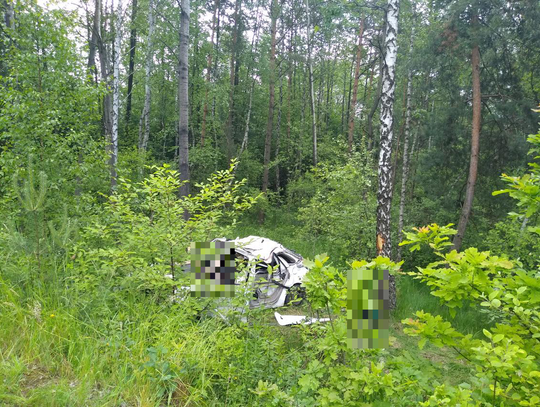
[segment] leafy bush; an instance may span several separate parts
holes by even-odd
[[[290,202],[301,204],[298,217],[303,224],[302,231],[303,236],[312,239],[319,236],[326,237],[342,250],[347,259],[369,257],[374,254],[373,239],[375,232],[375,213],[376,203],[375,190],[376,186],[375,175],[369,159],[362,155],[356,154],[349,160],[345,166],[333,166],[321,164],[305,176],[291,183],[288,190]]]
[[[229,169],[213,174],[206,183],[197,185],[198,193],[183,199],[177,197],[181,182],[176,171],[170,169],[168,165],[161,167],[152,167],[153,173],[141,182],[135,183],[125,179],[120,180],[118,189],[93,217],[91,222],[81,230],[81,239],[74,250],[76,258],[74,268],[76,272],[75,281],[78,288],[84,290],[93,290],[107,288],[112,292],[119,290],[151,292],[161,295],[172,292],[179,283],[174,280],[185,280],[180,266],[190,258],[187,250],[191,241],[207,241],[217,236],[225,235],[229,226],[234,224],[238,213],[251,207],[256,198],[238,192],[245,181],[234,181],[233,163]]]

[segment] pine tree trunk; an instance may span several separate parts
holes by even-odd
[[[189,35],[190,13],[190,0],[181,0],[179,43],[178,57],[179,61],[178,73],[179,77],[178,88],[179,121],[178,130],[178,154],[180,179],[183,183],[179,191],[179,197],[187,197],[190,191],[189,152],[189,136],[188,132],[189,118],[189,103],[188,82],[189,64],[188,66],[189,48]],[[189,218],[189,214],[185,211],[184,216],[185,219]]]
[[[457,232],[453,241],[453,249],[459,251],[461,246],[471,212],[473,202],[475,186],[477,177],[480,132],[481,126],[481,98],[480,75],[480,56],[479,47],[476,43],[472,50],[472,90],[473,94],[472,111],[471,153],[468,178],[465,199],[458,225]],[[472,22],[474,27],[477,23],[478,19],[475,15]]]
[[[264,164],[262,186],[262,190],[263,194],[266,194],[268,188],[269,168],[273,127],[275,82],[276,36],[276,30],[278,15],[279,13],[277,0],[272,0],[271,7],[271,45],[269,67],[270,74],[269,83],[269,109],[265,140],[263,164]],[[262,209],[259,213],[259,223],[264,223],[265,214]]]
[[[411,66],[409,66],[407,82],[406,105],[406,113],[404,134],[403,149],[402,174],[398,227],[398,243],[401,243],[403,238],[403,230],[406,194],[407,184],[409,172],[409,144],[411,123],[412,97],[412,79],[413,79]],[[413,50],[414,34],[414,26],[411,33],[409,52],[409,65],[411,64]],[[397,254],[397,261],[401,261],[402,253],[402,247],[398,245]]]
[[[209,53],[207,59],[206,85],[205,90],[204,102],[202,123],[201,136],[201,147],[204,147],[205,140],[206,134],[206,127],[208,111],[208,95],[211,82],[212,64],[212,60],[214,49],[214,37],[216,29],[217,13],[219,8],[220,0],[215,0],[213,13],[211,35],[211,42],[212,48]]]
[[[356,61],[354,81],[353,91],[350,109],[349,119],[348,134],[348,151],[349,155],[352,154],[354,138],[354,122],[356,112],[356,108],[360,70],[361,61],[362,43],[364,28],[364,20],[365,19],[361,18],[359,33],[358,38],[358,43],[356,55]]]
[[[397,38],[399,0],[388,0],[385,42],[385,55],[382,74],[381,113],[380,121],[381,125],[378,179],[377,206],[376,246],[378,255],[387,257],[391,257],[391,203],[392,199],[391,170],[392,141],[393,133],[393,118],[395,86],[395,66],[397,54]],[[390,276],[390,308],[395,308],[396,301],[395,280],[394,276]]]
[[[150,131],[150,121],[151,99],[151,88],[150,83],[153,58],[153,43],[152,39],[154,30],[153,5],[153,0],[149,0],[148,15],[148,27],[147,48],[147,52],[145,64],[145,97],[143,111],[140,119],[139,128],[139,149],[146,152],[148,143]]]
[[[307,28],[306,27],[307,33],[308,57],[308,76],[310,97],[311,121],[312,126],[313,148],[313,166],[317,165],[318,158],[317,147],[317,122],[315,105],[314,84],[312,61],[312,55],[311,26],[311,12],[309,4],[309,0],[306,0]]]
[[[130,34],[130,44],[129,57],[128,78],[127,97],[126,106],[126,115],[125,119],[126,121],[125,128],[127,134],[131,117],[132,103],[132,98],[133,82],[134,72],[135,58],[137,39],[137,33],[135,23],[138,8],[137,4],[137,0],[133,0],[132,4],[132,8],[131,21],[132,26]]]

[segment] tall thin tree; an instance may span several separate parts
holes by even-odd
[[[180,180],[184,182],[180,188],[179,193],[180,197],[184,197],[188,196],[190,191],[189,152],[188,126],[189,120],[189,95],[188,91],[189,59],[189,35],[190,13],[190,0],[181,0],[180,15],[179,49],[178,54],[178,62],[179,60],[178,73],[179,77],[178,86],[179,121],[178,130],[178,152]],[[185,211],[184,218],[188,218],[189,214]]]
[[[137,0],[132,0],[131,26],[130,37],[129,59],[128,72],[128,79],[127,92],[125,124],[126,134],[128,130],[131,118],[132,104],[132,98],[133,84],[134,72],[136,49],[137,41],[136,18],[138,9],[138,5]]]
[[[262,191],[265,195],[268,189],[269,173],[269,168],[274,117],[275,82],[276,49],[276,39],[277,21],[279,16],[279,12],[277,0],[272,0],[270,13],[271,15],[271,43],[269,67],[270,76],[269,81],[269,106],[265,140],[263,163],[264,167],[263,170]],[[265,214],[262,209],[259,213],[259,221],[260,223],[264,222]]]
[[[241,16],[241,0],[236,0],[235,4],[234,21],[233,31],[231,41],[230,72],[229,104],[228,118],[227,120],[225,130],[227,159],[231,160],[235,151],[233,132],[233,123],[235,106],[234,105],[234,101],[235,89],[237,81],[237,76],[236,74],[238,66],[238,54],[237,50],[238,46],[240,32]]]
[[[117,173],[118,149],[119,111],[120,113],[120,71],[121,45],[123,12],[122,9],[122,0],[118,0],[115,21],[115,31],[113,53],[113,92],[112,115],[111,149],[111,156],[110,160],[111,170],[111,184],[114,189],[117,184]]]
[[[403,147],[402,170],[401,188],[398,227],[398,242],[401,243],[403,236],[403,230],[405,207],[407,184],[410,166],[409,163],[409,144],[411,124],[412,98],[412,89],[413,71],[411,65],[413,49],[414,49],[414,25],[411,30],[411,34],[409,50],[409,62],[407,82],[406,103],[406,112]],[[402,251],[402,247],[398,245],[397,260],[401,262]]]
[[[361,57],[362,49],[362,42],[364,30],[364,19],[365,18],[361,17],[359,32],[358,37],[358,44],[356,54],[356,58],[355,73],[353,91],[350,109],[348,132],[348,151],[350,155],[353,149],[354,135],[354,128],[356,111],[356,107],[358,90],[358,86],[360,74]]]
[[[392,199],[391,170],[392,141],[393,133],[393,119],[395,88],[395,67],[397,55],[397,38],[398,22],[399,0],[388,0],[386,15],[386,28],[384,48],[385,52],[382,73],[381,111],[380,116],[381,129],[380,134],[380,147],[378,173],[376,245],[378,255],[391,257],[391,203]],[[390,276],[390,307],[395,309],[396,301],[395,280],[394,276]]]
[[[311,34],[312,30],[311,23],[311,12],[309,4],[309,0],[306,0],[306,6],[307,24],[306,28],[307,38],[307,44],[308,48],[307,53],[308,76],[310,97],[311,121],[312,127],[313,149],[312,159],[313,161],[313,166],[317,165],[318,160],[317,143],[318,143],[317,136],[317,121],[315,105],[314,85],[314,81],[312,61],[312,38]]]
[[[138,146],[141,151],[146,151],[149,139],[150,129],[151,92],[151,86],[150,82],[151,76],[153,57],[153,35],[154,29],[153,6],[153,0],[149,0],[148,11],[148,23],[147,50],[145,65],[145,95],[143,111],[139,123],[139,142]]]
[[[219,8],[220,0],[214,0],[213,13],[210,44],[211,42],[211,48],[208,54],[207,59],[206,83],[204,99],[203,113],[201,135],[201,146],[204,147],[205,141],[207,124],[208,106],[208,97],[210,85],[212,77],[212,61],[214,50],[214,38],[216,30],[217,20],[217,15]]]
[[[478,170],[478,165],[479,145],[481,125],[481,97],[480,74],[480,53],[478,43],[474,43],[472,49],[471,55],[472,75],[472,91],[473,95],[472,108],[472,122],[471,145],[471,151],[467,184],[465,198],[458,225],[457,232],[453,240],[453,249],[458,251],[461,247],[463,239],[469,219],[471,213]],[[476,31],[478,23],[478,16],[474,15],[471,21],[473,31]]]

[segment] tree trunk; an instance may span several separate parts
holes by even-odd
[[[236,84],[237,48],[238,37],[240,20],[241,0],[236,0],[234,16],[234,23],[231,46],[230,69],[230,78],[229,101],[229,109],[225,132],[227,145],[226,149],[228,161],[230,161],[233,156],[235,149],[234,145],[233,130],[234,104],[234,92]]]
[[[395,66],[397,54],[397,38],[399,0],[388,0],[385,42],[385,55],[382,74],[381,113],[380,121],[381,125],[378,177],[377,208],[376,246],[378,255],[387,257],[391,257],[391,203],[392,199],[391,170],[391,163],[393,128],[393,118],[395,86]],[[396,302],[395,280],[394,276],[390,276],[390,308],[395,308]]]
[[[263,194],[266,194],[268,188],[269,168],[273,125],[275,84],[276,34],[276,30],[278,15],[279,13],[277,0],[272,0],[271,7],[271,45],[269,67],[270,74],[269,81],[269,109],[265,140],[263,164],[264,164],[262,186],[262,190]],[[264,223],[265,214],[262,209],[259,213],[259,223]]]
[[[238,155],[240,157],[247,147],[248,141],[250,122],[252,107],[253,93],[255,84],[255,80],[252,80],[249,97],[248,110],[246,118],[245,129],[243,140],[242,142],[240,151]]]
[[[409,172],[409,151],[408,153],[411,123],[412,81],[413,77],[412,72],[412,67],[409,66],[408,73],[407,83],[406,110],[405,127],[404,131],[403,152],[402,171],[401,188],[399,212],[398,231],[398,243],[401,243],[403,238],[403,228],[407,183]],[[411,33],[409,52],[409,64],[411,64],[413,50],[414,34],[414,26]],[[402,253],[402,247],[398,245],[397,254],[397,261],[401,261]]]
[[[290,139],[291,133],[291,127],[292,123],[291,118],[291,102],[292,82],[293,70],[292,49],[293,35],[293,31],[291,28],[290,34],[288,50],[288,54],[289,64],[288,68],[287,89],[287,121],[286,136],[287,156],[290,157],[290,149],[291,143]]]
[[[253,96],[255,84],[255,78],[252,78],[252,65],[248,65],[247,79],[251,79],[250,91],[249,94],[248,111],[246,116],[245,129],[243,138],[240,150],[238,154],[238,159],[247,148],[249,134],[250,122],[251,115],[252,109]],[[259,7],[257,7],[255,28],[254,35],[252,39],[250,55],[253,60],[256,52],[255,51],[258,46],[259,35],[260,31],[260,16]]]
[[[148,143],[150,131],[150,126],[151,94],[151,88],[150,83],[153,58],[153,44],[152,40],[154,29],[153,6],[153,0],[149,0],[148,13],[148,26],[147,49],[145,68],[145,97],[143,111],[140,119],[139,128],[139,150],[146,151]]]
[[[135,22],[137,11],[137,0],[133,0],[132,4],[132,8],[131,21],[132,26],[130,34],[130,44],[129,57],[128,78],[127,97],[126,106],[126,118],[125,116],[126,123],[125,128],[127,134],[131,117],[132,104],[132,100],[133,80],[134,74],[135,56],[137,40],[137,33],[136,29]]]
[[[478,43],[472,48],[472,90],[473,94],[472,111],[472,123],[471,146],[471,152],[469,170],[465,199],[458,225],[457,232],[453,240],[453,249],[459,251],[462,243],[473,204],[474,192],[477,177],[479,146],[480,131],[481,125],[481,98],[480,75],[480,53]],[[475,16],[472,23],[474,27],[478,20],[477,16]]]
[[[95,77],[97,74],[95,57],[96,51],[97,46],[98,48],[98,43],[100,35],[101,23],[101,0],[95,0],[95,9],[92,28],[91,33],[89,44],[89,53],[87,67],[89,68],[89,72],[92,77]]]
[[[220,0],[215,0],[213,13],[211,35],[211,44],[212,48],[208,54],[207,59],[206,85],[205,90],[204,102],[202,123],[201,136],[201,147],[204,147],[205,140],[206,134],[206,125],[208,110],[208,96],[212,75],[211,77],[212,67],[212,60],[214,49],[214,37],[216,29],[217,13],[219,8]]]
[[[354,121],[356,112],[356,108],[360,70],[361,61],[362,43],[364,28],[364,20],[362,17],[361,19],[358,38],[358,43],[356,55],[356,61],[354,82],[353,91],[350,109],[348,132],[348,152],[350,156],[352,154],[354,138]]]
[[[113,56],[113,97],[111,145],[111,157],[110,161],[111,169],[111,185],[114,189],[117,184],[117,170],[116,170],[118,158],[118,139],[120,103],[120,74],[121,42],[122,16],[122,0],[118,0],[115,24],[114,51]]]
[[[315,104],[314,88],[313,83],[313,75],[312,58],[311,54],[312,50],[311,35],[311,13],[310,11],[309,0],[306,0],[307,28],[308,62],[308,75],[310,98],[310,104],[312,124],[313,150],[313,166],[317,165],[318,158],[317,147],[317,129],[316,125],[317,121],[316,115]]]
[[[101,18],[99,17],[99,26],[100,33],[96,36],[101,70],[101,79],[107,88],[107,92],[103,98],[103,113],[102,117],[104,134],[107,142],[107,153],[111,159],[113,153],[112,132],[113,108],[110,81],[110,66],[109,53],[105,44],[103,41],[103,32],[105,28],[101,26]],[[111,176],[111,180],[116,178],[115,166],[113,166],[111,160],[109,160]],[[100,0],[96,0],[99,5],[99,15],[102,13]]]
[[[276,180],[276,191],[279,193],[281,187],[280,182],[280,170],[279,161],[280,145],[281,123],[282,112],[283,96],[283,84],[281,66],[280,66],[278,75],[279,77],[279,94],[278,113],[276,129],[276,147],[275,154],[276,166],[275,170]]]
[[[15,1],[11,0],[4,0],[4,5],[5,9],[4,14],[4,19],[5,25],[7,28],[14,29],[15,18],[14,7]]]
[[[190,0],[181,0],[180,20],[179,45],[178,57],[179,61],[178,73],[179,77],[178,88],[179,121],[178,130],[178,152],[180,179],[183,182],[178,193],[180,197],[186,197],[190,194],[189,152],[189,136],[188,132],[189,116],[188,72],[189,42],[190,6]],[[186,210],[183,217],[187,220],[190,217]]]
[[[375,141],[374,139],[373,118],[378,107],[379,103],[381,99],[382,88],[383,78],[382,71],[383,73],[384,56],[382,54],[380,57],[379,74],[376,93],[374,102],[368,116],[367,130],[368,136],[368,150],[372,150]]]

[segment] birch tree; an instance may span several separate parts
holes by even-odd
[[[376,239],[376,247],[378,255],[391,257],[391,210],[392,192],[391,177],[392,173],[391,164],[393,129],[393,119],[395,84],[395,68],[397,53],[397,37],[399,0],[388,0],[387,9],[384,48],[385,53],[382,68],[382,84],[380,121],[381,125],[380,136],[380,147],[378,171],[377,214]],[[395,282],[394,276],[390,276],[390,307],[395,308],[396,301]]]
[[[411,126],[412,94],[412,79],[413,79],[411,63],[414,44],[414,28],[412,26],[409,50],[409,64],[407,81],[406,102],[406,111],[403,149],[402,174],[398,227],[398,243],[401,243],[403,236],[403,229],[406,195],[408,178],[410,165],[409,164],[409,143]],[[398,246],[397,259],[399,261],[401,260],[402,250],[401,246]]]
[[[118,138],[119,116],[119,110],[120,76],[120,59],[122,19],[122,0],[118,0],[115,23],[115,32],[113,52],[113,91],[112,114],[111,150],[110,164],[111,166],[111,184],[113,188],[116,187],[117,181],[117,170],[116,170],[118,158]]]
[[[145,97],[143,110],[139,124],[139,149],[142,151],[146,151],[148,143],[150,130],[150,125],[151,93],[151,86],[150,82],[151,76],[153,57],[153,37],[154,29],[153,6],[153,0],[149,0],[148,13],[148,26],[147,51],[145,65]]]

